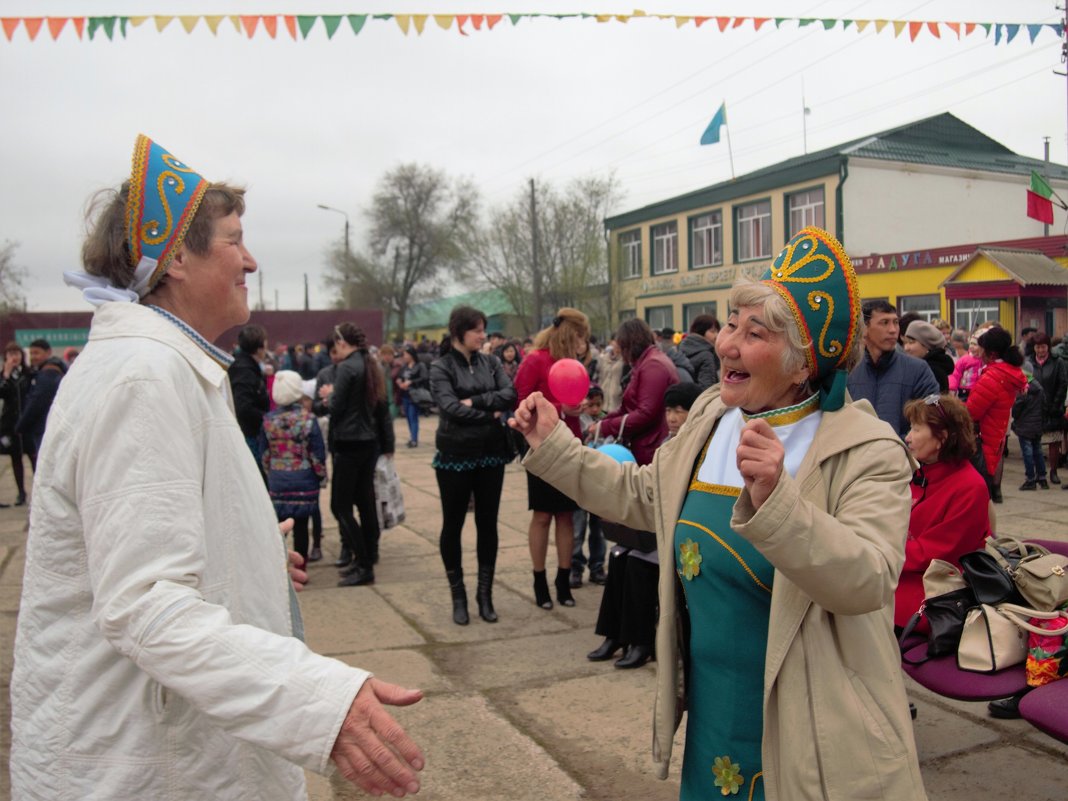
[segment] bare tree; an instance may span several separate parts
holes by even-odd
[[[485,226],[480,229],[470,249],[472,261],[483,282],[505,293],[519,316],[535,328],[541,325],[533,308],[534,234],[537,230],[537,269],[540,273],[544,309],[554,310],[562,306],[571,306],[587,312],[595,331],[608,330],[608,263],[603,220],[619,201],[620,191],[615,175],[574,180],[561,194],[546,182],[535,182],[534,204],[525,185],[512,202],[492,212]],[[532,204],[535,210],[534,220],[531,215]]]
[[[14,242],[6,241],[0,247],[0,315],[5,315],[13,311],[26,311],[26,298],[24,292],[24,282],[27,276],[27,269],[15,263],[15,251],[18,245]]]

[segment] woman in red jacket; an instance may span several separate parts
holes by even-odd
[[[570,590],[570,574],[573,545],[573,512],[579,508],[573,500],[540,479],[527,473],[528,507],[532,512],[528,535],[533,570],[535,602],[542,609],[552,609],[553,605],[548,588],[546,569],[549,529],[554,521],[558,568],[554,582],[559,603],[564,606],[574,606],[575,602]],[[519,403],[535,391],[542,393],[576,436],[580,436],[579,407],[563,406],[554,396],[549,386],[548,373],[553,364],[560,359],[568,358],[588,361],[590,332],[589,320],[585,314],[573,308],[560,308],[551,326],[536,334],[533,349],[523,356],[514,380]]]
[[[967,400],[967,406],[970,416],[978,425],[990,498],[996,503],[1001,503],[1002,454],[1012,406],[1018,393],[1026,389],[1027,381],[1020,368],[1024,357],[1013,343],[1011,335],[999,326],[987,330],[977,340],[984,366]]]
[[[961,554],[980,549],[989,533],[989,497],[985,481],[969,461],[975,452],[974,425],[965,405],[955,396],[944,394],[911,401],[903,409],[911,428],[904,440],[913,456],[920,464],[911,486],[913,504],[905,550],[905,559],[895,596],[894,625],[902,628],[924,601],[923,574],[934,558],[958,564]],[[922,617],[916,631],[923,633],[929,630],[927,622]]]

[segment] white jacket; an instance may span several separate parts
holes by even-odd
[[[36,473],[12,683],[11,793],[14,799],[153,799],[243,799],[249,801],[306,797],[301,767],[328,774],[330,751],[354,696],[370,674],[315,654],[293,635],[285,548],[262,480],[232,412],[225,369],[162,316],[137,304],[107,303],[95,313],[88,345],[63,381],[51,411]]]

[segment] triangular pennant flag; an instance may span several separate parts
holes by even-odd
[[[89,39],[92,41],[96,32],[102,26],[102,18],[96,17],[89,17],[87,26]]]
[[[606,23],[610,22],[613,17],[610,15],[595,15],[595,18],[598,23]]]
[[[147,16],[132,16],[128,18],[130,23],[134,27],[138,27],[148,20],[150,18]]]
[[[240,20],[238,15],[227,15],[226,18],[230,21],[234,28],[235,32],[240,33],[241,31],[241,27]]]
[[[721,32],[725,31],[731,21],[731,17],[716,17],[716,19],[719,29]]]
[[[154,18],[155,24],[158,32],[162,32],[173,19],[173,15],[156,15]]]
[[[466,36],[469,34],[463,29],[469,17],[468,15],[456,15],[456,22],[458,31],[461,35]]]
[[[874,21],[876,33],[880,33],[885,28],[889,21],[880,19]]]
[[[675,16],[674,19],[675,19],[676,27],[680,28],[687,24],[692,18],[684,16]]]
[[[203,18],[207,26],[213,35],[217,35],[218,28],[221,22],[224,17],[221,15],[205,15]]]
[[[112,40],[116,21],[116,17],[112,16],[102,18],[102,23],[107,39]]]
[[[513,26],[516,26],[518,23],[525,15],[521,14],[508,14],[508,15]]]
[[[322,15],[322,19],[327,33],[328,39],[332,39],[338,28],[342,19],[342,15]]]
[[[1063,24],[1059,23],[1046,24],[1052,30],[1053,30],[1058,38],[1062,38],[1064,34],[1064,28]]]
[[[781,27],[781,25],[785,20],[785,18],[775,18],[774,22],[777,29]]]
[[[82,40],[86,17],[74,17],[71,21],[76,31],[78,38]]]
[[[703,17],[697,16],[699,17],[694,17],[695,27],[699,28],[712,17]]]
[[[283,18],[285,26],[289,33],[292,39],[296,40],[297,36],[296,19],[294,15],[285,15]]]
[[[454,15],[434,15],[434,19],[438,26],[444,30],[448,30],[451,26],[454,19]]]
[[[405,35],[407,35],[409,31],[410,19],[410,15],[404,14],[396,14],[394,18],[398,26]]]
[[[484,15],[471,15],[470,19],[474,28],[477,30],[481,30],[484,19]]]
[[[319,17],[316,15],[297,15],[297,21],[303,39],[306,39],[310,31]]]
[[[615,19],[621,23],[625,24],[631,19],[631,15],[615,15]],[[557,19],[561,19],[564,17],[561,15],[550,15],[556,17]]]
[[[850,19],[846,19],[842,21],[843,23],[843,31],[847,29],[853,24],[854,20]]]
[[[923,22],[913,21],[909,21],[908,25],[910,40],[914,42],[923,26]]]
[[[856,20],[856,25],[859,32],[863,32],[869,24],[871,20]]]
[[[422,35],[428,16],[425,14],[412,14],[412,22],[417,34]]]
[[[351,14],[347,17],[354,34],[354,35],[358,35],[366,23],[367,15],[365,14]]]
[[[746,17],[735,17],[731,28],[738,28],[746,22],[748,18]]]
[[[179,17],[179,20],[183,27],[187,33],[192,33],[200,18],[198,15],[184,15]]]
[[[976,27],[976,23],[965,23],[965,28],[964,32],[965,36],[970,35],[974,31]]]
[[[69,18],[63,17],[57,18],[53,17],[49,17],[47,21],[50,34],[54,41],[57,39],[60,33],[65,26]]]
[[[999,44],[1001,39],[1002,31],[1002,25],[996,24],[994,27],[994,42],[995,46]]]
[[[1035,41],[1039,32],[1041,31],[1042,25],[1040,24],[1028,24],[1027,27],[1031,43],[1033,44]]]
[[[940,30],[937,22],[928,22],[927,27],[931,34],[936,38],[941,38]]]
[[[126,34],[126,28],[128,20],[128,17],[123,16],[119,17],[115,17],[119,25],[119,32],[121,36],[125,38]]]
[[[276,38],[277,32],[278,19],[277,15],[267,15],[262,18],[264,28],[272,39]]]
[[[815,22],[815,18],[801,18],[797,20],[799,28],[801,27],[805,27]]]
[[[960,39],[960,24],[955,22],[945,22],[944,25],[955,33],[958,39]]]
[[[769,18],[763,18],[753,17],[753,26],[755,31],[759,31],[760,27],[764,24],[769,21]]]
[[[247,35],[250,40],[253,36],[258,24],[260,17],[256,15],[242,15],[241,18],[242,24]]]
[[[892,21],[894,32],[895,38],[899,37],[904,30],[908,22],[899,20]]]
[[[990,23],[977,23],[978,26],[983,28],[988,38],[990,33],[992,24]]]
[[[20,18],[15,17],[11,18],[0,18],[0,24],[8,41],[12,40],[13,35],[21,20]]]
[[[1015,24],[1006,24],[1005,27],[1007,33],[1006,44],[1011,43],[1019,32],[1021,25],[1013,23]]]
[[[41,17],[27,17],[23,19],[24,25],[27,31],[30,41],[34,41],[45,19]]]
[[[837,21],[836,19],[823,19],[821,21],[825,30],[831,30],[836,25]]]
[[[492,30],[495,25],[499,23],[503,16],[499,14],[497,15],[486,15],[487,28]]]

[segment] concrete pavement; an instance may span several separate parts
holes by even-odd
[[[440,510],[431,458],[435,420],[423,418],[420,448],[397,450],[397,464],[404,486],[407,522],[384,533],[374,587],[338,588],[332,562],[340,547],[324,495],[324,561],[311,566],[311,581],[301,599],[309,644],[316,650],[371,670],[386,680],[424,689],[425,701],[394,713],[427,753],[421,798],[439,801],[570,799],[666,801],[677,798],[682,731],[668,782],[657,781],[649,753],[654,665],[627,672],[586,661],[585,654],[600,642],[592,632],[602,589],[588,584],[576,591],[577,607],[545,611],[534,606],[526,532],[528,518],[524,473],[519,465],[508,465],[500,516],[500,548],[494,597],[500,623],[489,625],[478,619],[472,598],[472,623],[464,628],[452,624],[449,592],[437,550]],[[915,725],[924,778],[931,801],[979,801],[1013,795],[1033,801],[1062,801],[1068,794],[1068,748],[1020,721],[996,721],[987,717],[985,705],[948,701],[912,684],[910,695],[920,711]],[[14,630],[23,573],[26,509],[0,509],[0,703],[4,720],[0,732],[0,798],[8,798],[7,756],[10,744],[8,691]],[[1017,492],[1023,473],[1015,439],[1003,482],[1005,502],[999,509],[998,533],[1068,540],[1068,491]],[[360,798],[364,795],[340,781],[308,774],[311,801]],[[464,533],[464,562],[472,597],[476,565],[473,521],[469,514]],[[0,465],[0,501],[14,499],[9,462]],[[397,441],[407,442],[406,424],[397,420]]]

